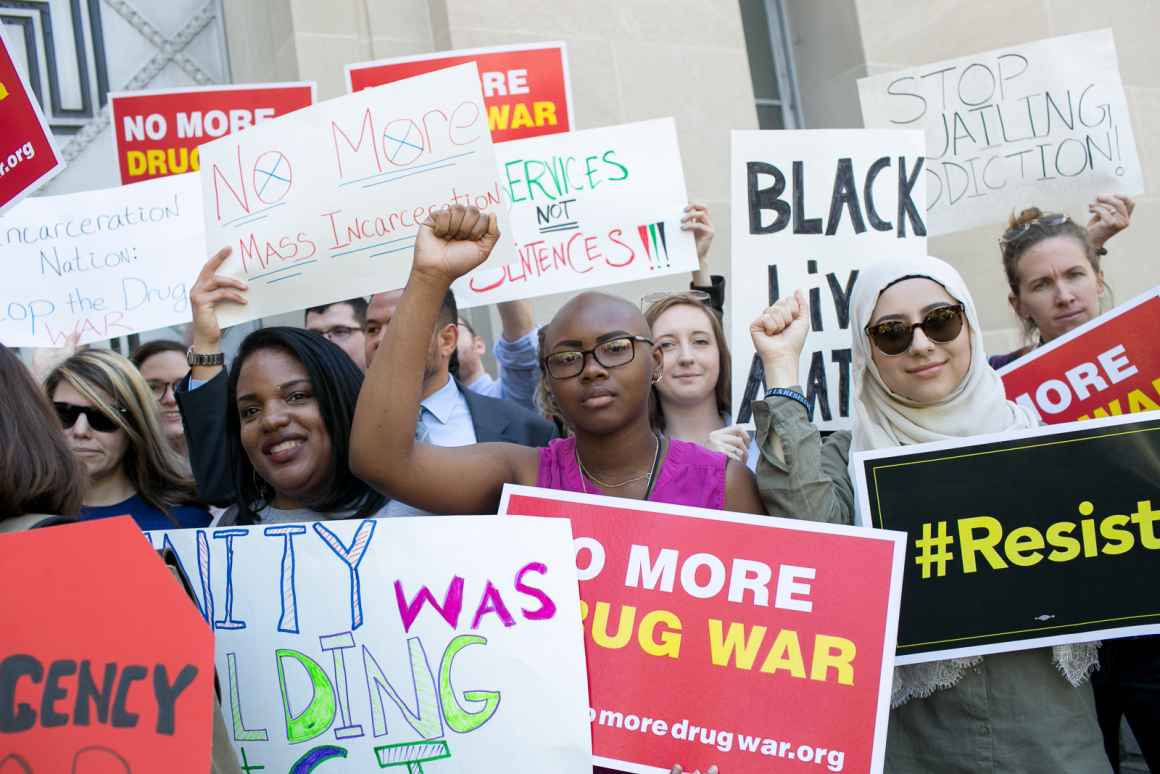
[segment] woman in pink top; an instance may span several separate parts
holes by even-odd
[[[450,448],[415,442],[415,432],[427,344],[443,295],[454,281],[484,262],[499,237],[494,216],[458,205],[435,214],[418,231],[412,273],[381,348],[388,354],[374,358],[361,392],[352,429],[351,466],[357,475],[385,494],[434,513],[495,513],[504,484],[511,483],[753,513],[764,513],[751,472],[743,466],[694,444],[670,440],[650,429],[649,386],[663,377],[661,354],[653,345],[647,321],[635,306],[621,299],[597,293],[583,293],[570,300],[541,332],[542,365],[550,396],[573,435],[541,449],[497,442]]]

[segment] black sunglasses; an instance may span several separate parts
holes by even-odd
[[[72,428],[80,415],[84,415],[90,428],[98,432],[111,433],[121,429],[116,421],[95,407],[83,406],[61,402],[54,402],[53,405],[64,429]],[[122,414],[126,413],[122,407],[117,410]]]
[[[867,326],[865,332],[878,349],[885,355],[894,356],[904,353],[912,343],[915,329],[921,328],[925,336],[932,341],[940,343],[947,343],[955,340],[962,332],[964,309],[960,304],[939,307],[931,310],[924,316],[921,322],[913,323],[896,320],[891,320]]]

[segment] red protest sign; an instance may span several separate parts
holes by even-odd
[[[2,36],[0,36],[0,144],[0,212],[47,182],[64,168],[64,163],[60,156],[51,133],[33,93],[24,77],[17,69]]]
[[[130,518],[122,517],[0,536],[0,564],[7,580],[0,592],[0,739],[0,770],[18,772],[185,772],[201,774],[209,770],[214,687],[212,633],[193,603]]]
[[[1008,398],[1035,410],[1044,422],[1051,424],[1160,409],[1160,305],[1160,289],[1153,290],[1101,316],[1039,348],[999,370]]]
[[[667,772],[673,763],[704,771],[711,763],[730,773],[835,771],[876,772],[882,771],[904,548],[903,534],[522,487],[505,487],[500,513],[570,518],[573,530],[587,658],[594,757],[597,764],[631,772]]]
[[[315,87],[312,82],[241,85],[111,93],[112,125],[122,185],[169,175],[196,171],[200,169],[199,145],[313,104]]]
[[[571,89],[566,52],[563,42],[484,48],[388,59],[346,66],[348,90],[352,92],[404,79],[472,61],[477,63],[493,141],[500,142],[571,131],[574,127],[571,106]]]

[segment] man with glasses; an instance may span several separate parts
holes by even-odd
[[[317,332],[344,350],[361,370],[365,371],[367,363],[365,354],[366,348],[365,330],[367,309],[367,302],[363,297],[354,298],[308,308],[305,312],[305,327],[309,330]]]

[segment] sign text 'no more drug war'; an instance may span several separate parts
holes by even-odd
[[[582,289],[694,270],[698,266],[694,237],[680,229],[680,220],[688,200],[675,124],[671,117],[636,123],[507,142],[495,146],[516,249],[515,262],[475,271],[456,286],[457,300],[464,307]]]
[[[213,250],[229,245],[234,250],[224,270],[249,282],[249,303],[244,307],[225,305],[218,310],[223,325],[403,286],[409,273],[418,226],[434,210],[452,204],[472,205],[496,213],[503,236],[488,263],[501,264],[513,260],[512,243],[476,68],[472,62],[330,100],[201,146],[201,157],[207,245]]]
[[[904,547],[902,534],[527,487],[507,486],[500,512],[571,521],[587,658],[593,750],[598,765],[643,774],[664,774],[676,760],[690,771],[715,765],[731,773],[882,772]]]
[[[1099,193],[1116,192],[1132,195],[1145,190],[1111,30],[1098,30],[1028,43],[858,80],[858,88],[866,127],[923,129],[926,133],[928,158],[926,168],[929,224],[932,236],[1005,220],[1008,214],[1035,205],[1044,209],[1083,206]]]
[[[4,280],[0,285],[0,342],[10,346],[54,347],[62,345],[69,334],[78,333],[82,344],[190,321],[188,291],[206,254],[200,185],[196,173],[147,181],[130,186],[47,197],[30,197],[0,217],[0,263],[4,268]]]
[[[0,137],[0,213],[29,193],[48,182],[65,167],[35,96],[21,72],[17,69],[5,42],[4,35],[0,31],[0,125],[3,133]]]
[[[814,422],[825,431],[852,428],[850,299],[860,268],[882,258],[926,255],[925,192],[922,133],[902,130],[806,130],[802,131],[734,131],[732,135],[732,239],[730,299],[733,358],[733,409],[739,423],[752,422],[751,402],[764,396],[764,370],[752,347],[749,326],[764,308],[802,288],[810,302],[811,328],[799,367],[802,386],[813,408]]]
[[[168,175],[199,171],[200,167],[199,146],[203,143],[249,127],[313,104],[316,87],[312,82],[233,85],[110,93],[109,100],[112,117],[112,134],[116,149],[122,185]]]
[[[898,633],[897,663],[905,664],[1160,632],[1155,590],[1160,579],[1160,499],[1160,413],[1155,411],[956,440],[857,453],[852,456],[860,524],[907,532],[907,550]]]
[[[591,774],[591,752],[586,717],[583,643],[576,622],[580,615],[569,525],[488,515],[332,521],[148,533],[155,548],[173,548],[204,618],[213,624],[223,718],[242,765],[269,772],[386,772],[442,774],[499,770],[528,774]]]

